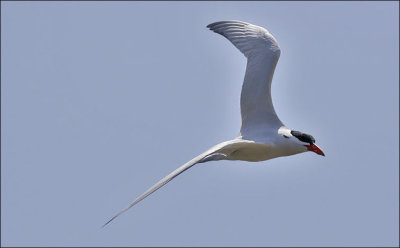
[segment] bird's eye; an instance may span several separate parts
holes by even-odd
[[[288,138],[289,138],[289,136],[283,135],[283,137]]]

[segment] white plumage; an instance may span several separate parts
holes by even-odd
[[[307,150],[315,152],[320,155],[324,155],[322,151],[314,144],[315,140],[309,135],[297,131],[293,131],[284,126],[278,117],[274,109],[271,96],[271,84],[275,68],[280,56],[280,48],[274,37],[265,29],[261,27],[240,21],[223,21],[213,23],[207,26],[211,30],[224,36],[236,47],[244,54],[247,59],[247,65],[241,95],[241,111],[242,123],[239,136],[232,140],[223,142],[211,148],[180,167],[165,177],[141,195],[128,206],[108,221],[105,225],[164,185],[183,172],[196,164],[210,161],[225,160],[262,161],[277,157],[291,155],[307,151]]]
[[[276,40],[268,31],[261,27],[247,23],[236,21],[223,21],[213,23],[207,26],[211,30],[224,36],[236,46],[247,58],[247,66],[241,94],[241,108],[242,124],[240,132],[243,139],[253,139],[259,136],[267,135],[264,129],[274,127],[278,128],[283,125],[277,116],[274,109],[271,96],[271,84],[274,71],[280,55],[280,49]]]

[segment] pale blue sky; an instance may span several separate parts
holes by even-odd
[[[399,2],[61,2],[1,2],[1,70],[1,128],[1,211],[1,246],[397,246],[399,227],[399,19]],[[312,134],[327,157],[307,153],[255,163],[222,161],[196,165],[101,230],[101,225],[150,186],[176,168],[215,144],[236,137],[240,126],[239,96],[246,63],[245,57],[223,37],[208,30],[205,26],[212,22],[231,19],[245,21],[267,28],[279,42],[282,51],[272,85],[273,102],[281,120],[290,128]]]

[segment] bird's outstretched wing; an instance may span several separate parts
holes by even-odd
[[[241,93],[241,113],[242,119],[241,134],[244,139],[250,139],[255,136],[262,135],[256,132],[262,132],[267,129],[277,129],[283,125],[276,114],[273,105],[271,97],[271,83],[274,71],[280,55],[280,49],[278,44],[274,37],[265,29],[261,27],[240,21],[219,21],[206,26],[213,31],[222,35],[228,39],[236,47],[244,54],[247,59],[247,66]]]
[[[125,208],[123,209],[103,225],[103,227],[108,224],[120,215],[135,205],[160,188],[166,184],[174,178],[186,170],[198,163],[225,159],[226,156],[222,154],[216,153],[221,149],[232,144],[235,144],[236,141],[227,141],[229,142],[224,142],[214,146],[205,152],[194,158],[180,167],[178,168],[162,179],[146,191]]]

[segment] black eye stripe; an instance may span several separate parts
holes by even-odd
[[[291,131],[291,134],[301,141],[304,142],[310,143],[310,145],[314,143],[315,143],[315,139],[311,135],[297,131],[293,131],[295,130]]]

